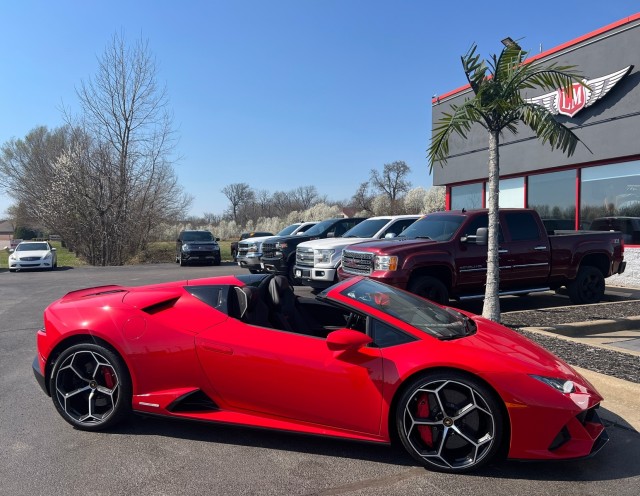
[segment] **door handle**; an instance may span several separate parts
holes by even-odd
[[[503,254],[508,253],[508,250],[506,249],[500,249],[498,250],[499,254]]]
[[[538,246],[534,247],[534,250],[539,251],[546,251],[547,249],[547,247],[545,246]]]

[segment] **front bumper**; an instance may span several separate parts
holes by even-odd
[[[270,273],[274,273],[278,274],[287,275],[288,268],[285,261],[283,257],[277,258],[267,258],[263,257],[261,261],[261,265],[264,270]]]
[[[9,269],[13,270],[34,269],[44,268],[45,269],[50,269],[52,266],[52,260],[50,259],[31,261],[11,260],[10,258],[9,263]]]
[[[181,256],[183,261],[188,263],[193,262],[199,262],[220,261],[221,256],[219,251],[214,252],[194,251],[192,252],[183,252]]]
[[[49,395],[48,389],[47,389],[44,375],[42,373],[40,367],[40,361],[38,355],[36,355],[32,363],[32,369],[36,380],[39,385],[46,394]]]
[[[312,287],[314,288],[323,289],[333,285],[336,280],[337,274],[337,269],[333,268],[321,268],[300,266],[296,265],[294,269],[294,274],[296,278],[301,279],[303,285]]]

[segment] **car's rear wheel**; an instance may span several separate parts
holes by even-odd
[[[443,305],[448,304],[449,300],[449,293],[447,288],[444,283],[432,276],[421,276],[411,282],[408,288],[410,292],[422,297]]]
[[[131,410],[132,387],[130,379],[122,359],[112,351],[102,346],[89,343],[83,343],[72,346],[61,353],[55,361],[50,378],[50,390],[53,402],[60,415],[69,423],[78,429],[92,431],[106,429],[115,425],[128,415]]]
[[[437,471],[455,473],[465,472],[476,469],[489,462],[500,452],[504,434],[504,422],[502,410],[494,392],[478,380],[465,374],[453,371],[425,373],[415,378],[403,391],[397,405],[395,416],[398,435],[405,449],[417,460],[426,467]]]
[[[578,271],[575,280],[567,285],[568,294],[572,303],[577,304],[587,304],[598,303],[604,295],[605,289],[605,281],[602,272],[596,268],[591,266],[581,266]]]

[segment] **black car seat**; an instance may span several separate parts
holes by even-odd
[[[300,308],[297,297],[294,292],[286,276],[276,275],[269,281],[268,293],[271,301],[269,317],[274,327],[286,331],[307,334],[313,334],[306,318]]]
[[[266,304],[261,297],[260,292],[257,288],[250,286],[234,287],[239,306],[239,319],[248,324],[266,327],[270,327],[269,316],[269,310]]]

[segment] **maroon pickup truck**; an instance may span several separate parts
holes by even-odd
[[[391,240],[365,242],[348,246],[343,252],[339,278],[343,279],[356,275],[363,275],[412,292],[445,305],[451,297],[460,300],[484,297],[487,267],[487,242],[488,210],[483,210],[437,212],[426,215],[407,228],[400,236]],[[620,232],[572,232],[555,235],[548,234],[537,212],[529,209],[501,209],[500,214],[499,248],[500,266],[500,295],[515,294],[522,295],[566,286],[571,301],[576,304],[599,302],[604,293],[606,277],[624,272],[624,239]]]

